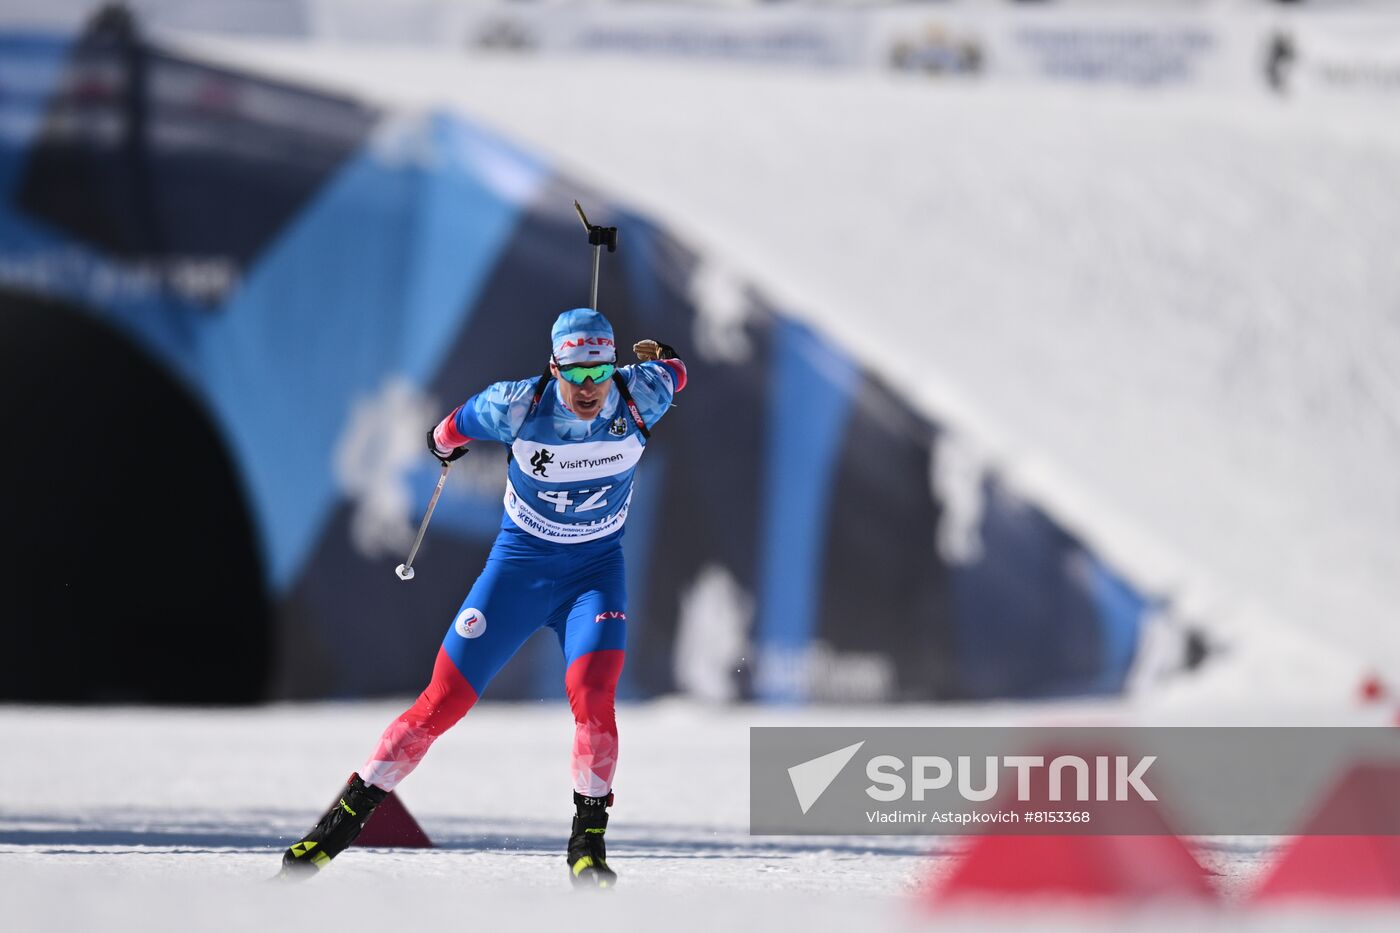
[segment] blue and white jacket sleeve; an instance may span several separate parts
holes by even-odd
[[[643,419],[649,427],[655,425],[670,407],[675,395],[685,387],[687,379],[685,364],[677,359],[642,362],[621,368],[631,394]]]
[[[533,402],[536,379],[497,382],[473,396],[447,416],[434,430],[434,439],[439,448],[447,450],[462,446],[472,439],[486,439],[508,445],[512,443],[523,424]]]

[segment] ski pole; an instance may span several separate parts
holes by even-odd
[[[412,564],[422,542],[430,520],[438,500],[442,492],[452,463],[448,462],[443,464],[440,476],[420,524],[416,538],[408,555],[406,562],[398,566],[395,571],[400,580],[406,581],[413,580],[414,574]]]
[[[598,287],[602,246],[606,246],[609,252],[615,252],[617,248],[617,228],[592,225],[588,220],[579,202],[574,200],[574,207],[588,235],[588,241],[594,248],[594,255],[590,306],[595,312],[598,308]]]

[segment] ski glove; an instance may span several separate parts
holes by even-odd
[[[633,350],[639,360],[644,361],[662,360],[678,358],[678,355],[672,346],[649,339],[634,343]]]
[[[428,448],[435,458],[444,466],[459,459],[467,453],[469,448],[465,445],[455,448],[448,452],[444,452],[437,446],[434,436],[434,429],[430,429],[426,435]]]

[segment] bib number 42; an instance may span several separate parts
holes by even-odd
[[[603,498],[613,486],[607,485],[595,490],[585,489],[574,490],[573,493],[579,496],[588,495],[580,501],[572,497],[569,490],[541,490],[537,492],[539,498],[552,504],[556,513],[564,513],[571,508],[577,514],[607,506],[607,500]]]

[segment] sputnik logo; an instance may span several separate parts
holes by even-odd
[[[789,768],[788,773],[803,814],[807,813],[834,781],[865,742],[862,741]]]

